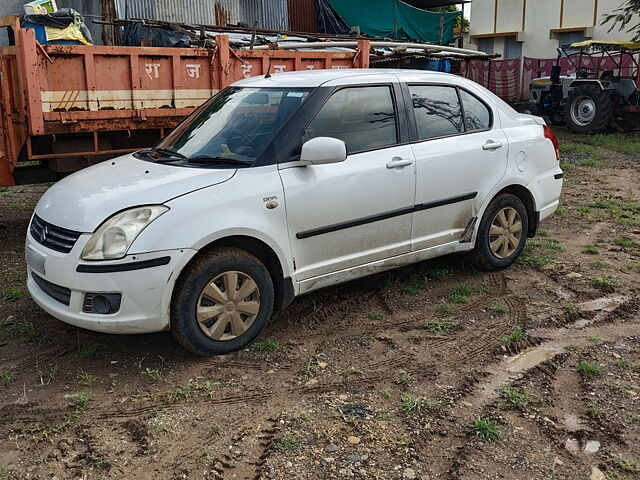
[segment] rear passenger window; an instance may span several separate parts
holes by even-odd
[[[346,144],[348,153],[352,153],[397,144],[396,118],[390,88],[386,86],[369,86],[367,87],[351,87],[342,89],[333,94],[307,127],[303,137],[304,142],[319,136],[333,137],[343,140]]]
[[[460,90],[460,94],[464,111],[465,123],[466,131],[468,132],[487,129],[491,127],[491,115],[487,106],[473,95],[463,90]]]
[[[458,134],[464,132],[463,116],[455,87],[424,85],[409,85],[418,133],[418,139],[423,140],[438,137]]]

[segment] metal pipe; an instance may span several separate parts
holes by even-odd
[[[488,56],[486,53],[475,50],[432,44],[386,41],[370,41],[371,48],[380,47],[397,47],[401,46],[407,48],[426,50],[435,50],[441,52],[447,52],[477,56]],[[271,49],[275,45],[277,49],[317,49],[347,47],[357,47],[357,41],[330,41],[326,42],[282,42],[270,45],[261,45],[253,47],[254,50],[266,50]]]

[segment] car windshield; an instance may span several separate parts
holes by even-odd
[[[215,159],[251,163],[257,159],[273,139],[278,130],[291,116],[309,95],[311,89],[257,88],[244,88],[232,87],[225,90],[191,115],[155,146],[153,150],[164,156],[175,157],[176,161],[193,159],[198,160]]]

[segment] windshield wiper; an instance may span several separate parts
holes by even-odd
[[[186,159],[189,163],[205,164],[206,163],[215,163],[235,165],[241,165],[246,166],[251,164],[253,162],[244,161],[232,158],[214,156],[202,155],[197,155],[199,156],[190,157]]]
[[[159,163],[163,163],[173,161],[175,161],[170,158],[186,159],[187,157],[180,153],[170,149],[160,148],[152,148],[150,151],[159,153],[164,156],[169,158],[162,159],[160,158],[156,160]]]

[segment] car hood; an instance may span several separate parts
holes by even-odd
[[[227,181],[235,175],[236,169],[213,169],[180,167],[150,162],[138,159],[131,155],[127,155],[80,170],[56,183],[42,196],[35,209],[36,214],[44,220],[57,226],[81,232],[93,232],[106,218],[121,210],[141,205],[160,204],[178,196],[203,188]]]

